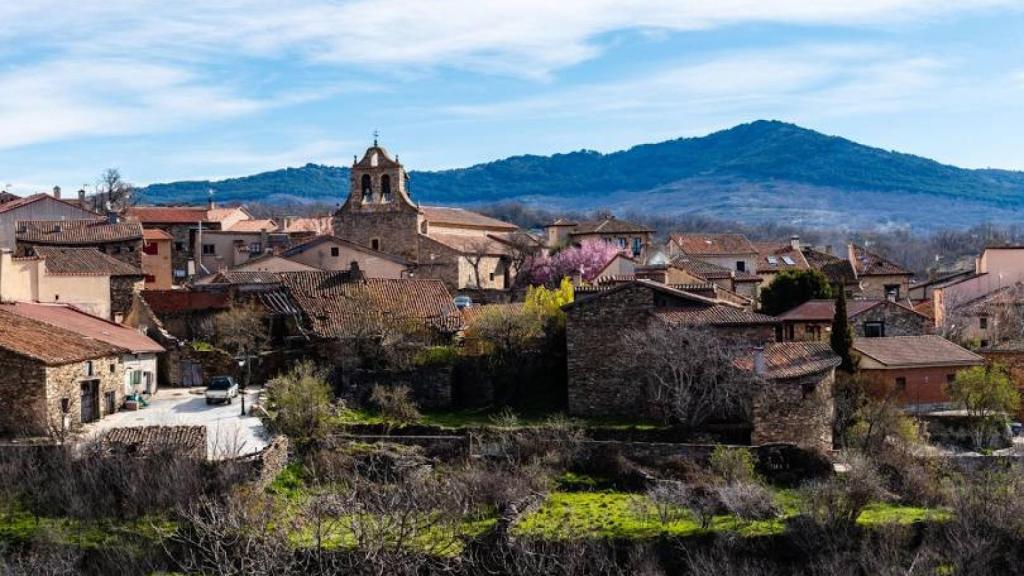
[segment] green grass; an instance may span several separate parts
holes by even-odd
[[[503,415],[501,411],[490,408],[424,412],[418,424],[453,429],[496,426],[495,418]],[[584,427],[596,428],[650,430],[663,429],[664,425],[647,421],[603,418],[592,418],[588,419],[573,419],[572,421]],[[378,411],[365,409],[350,409],[335,419],[335,425],[358,424],[384,424]],[[540,412],[516,413],[519,425],[525,427],[540,426],[559,414]]]
[[[24,511],[19,511],[0,517],[0,541],[11,542],[28,542],[44,536],[58,543],[72,545],[87,549],[129,546],[141,538],[152,541],[158,541],[170,535],[176,528],[175,523],[159,518],[146,518],[129,522],[124,522],[111,520],[89,523],[67,518],[36,517]]]
[[[705,532],[695,518],[686,511],[679,511],[676,519],[664,524],[651,512],[643,513],[645,496],[620,492],[552,492],[541,508],[521,520],[514,528],[515,534],[553,539],[570,539],[590,537],[638,539],[652,538],[660,535],[687,536]],[[758,521],[745,521],[729,515],[714,516],[707,532],[731,532],[750,537],[778,534],[785,530],[786,521],[798,513],[798,501],[795,491],[778,491],[775,496],[782,513],[781,518]],[[948,513],[940,510],[880,503],[869,506],[857,521],[866,527],[949,519]]]

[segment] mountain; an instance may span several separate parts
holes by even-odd
[[[607,154],[586,150],[549,156],[523,155],[460,169],[410,173],[412,196],[420,202],[468,205],[516,200],[554,209],[579,211],[604,207],[619,212],[691,213],[744,222],[779,221],[813,227],[864,227],[909,226],[919,228],[962,227],[981,222],[1007,223],[1019,220],[1024,211],[1024,172],[962,169],[917,156],[879,149],[781,122],[762,120],[696,138],[681,138]],[[215,188],[218,201],[235,202],[300,200],[339,203],[348,190],[348,168],[309,164],[300,168],[290,168],[217,182],[198,181],[151,185],[143,191],[148,202],[194,202],[204,200],[208,189]]]

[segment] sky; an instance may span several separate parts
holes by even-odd
[[[133,184],[223,178],[312,163],[346,165],[372,141],[374,135],[411,170],[455,168],[521,154],[549,154],[585,149],[609,152],[638,144],[701,135],[758,119],[778,119],[875,146],[921,155],[958,166],[1024,169],[1024,2],[1017,0],[363,0],[21,0],[0,3],[0,187],[18,193],[93,185],[104,168],[117,167]]]

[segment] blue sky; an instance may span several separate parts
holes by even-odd
[[[106,167],[117,167],[133,183],[236,176],[308,163],[346,164],[367,145],[373,132],[413,170],[458,167],[524,153],[545,154],[586,148],[606,151],[682,136],[695,136],[761,118],[781,119],[876,146],[913,153],[961,166],[1024,169],[1024,5],[1018,0],[568,0],[552,1],[376,0],[176,0],[28,0],[0,4],[0,182],[18,193],[91,184]]]

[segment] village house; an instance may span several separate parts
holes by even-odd
[[[974,273],[960,277],[948,283],[932,288],[931,304],[935,326],[944,332],[952,334],[964,342],[972,338],[992,340],[991,335],[985,334],[990,330],[989,323],[996,315],[994,309],[1007,309],[1007,304],[1013,301],[1013,292],[1006,292],[1006,288],[1024,282],[1024,246],[991,246],[985,248],[981,255],[977,258]],[[984,298],[991,294],[995,295],[990,299]]]
[[[1024,341],[1024,281],[999,288],[958,305],[951,313],[947,313],[945,331],[947,335],[966,345],[985,348],[1017,341]]]
[[[252,219],[252,215],[244,207],[218,208],[211,201],[207,207],[183,206],[134,206],[127,209],[124,215],[126,220],[140,222],[144,229],[162,230],[171,236],[171,256],[172,280],[174,284],[181,284],[190,277],[200,273],[196,263],[201,262],[204,250],[216,250],[212,248],[204,248],[202,237],[204,231],[229,230],[240,221]]]
[[[333,216],[333,235],[344,240],[398,257],[412,265],[415,277],[440,279],[450,288],[456,290],[505,290],[511,287],[515,271],[511,269],[511,252],[514,248],[512,235],[518,230],[516,226],[473,212],[456,208],[420,206],[412,201],[408,187],[408,176],[403,166],[375,142],[351,168],[348,198]]]
[[[651,245],[654,230],[646,226],[611,217],[588,221],[574,221],[561,218],[546,226],[546,239],[549,248],[557,248],[569,245],[578,245],[585,240],[592,239],[600,240],[614,244],[632,257],[644,260]]]
[[[751,272],[739,272],[733,269],[727,268],[699,259],[683,255],[675,255],[671,261],[672,265],[683,270],[689,274],[706,282],[712,282],[723,289],[741,296],[756,303],[759,295],[759,287],[763,281],[761,277]]]
[[[750,241],[742,234],[729,233],[719,234],[692,233],[688,234],[676,233],[670,235],[668,243],[669,256],[683,255],[734,271],[744,273],[756,274],[758,269],[758,252]]]
[[[852,299],[860,294],[860,287],[857,275],[850,261],[836,256],[831,252],[831,247],[826,247],[824,251],[808,246],[801,246],[801,252],[809,268],[820,272],[824,275],[834,289],[842,289],[848,299]]]
[[[827,343],[811,342],[784,342],[767,344],[739,361],[739,368],[753,371],[765,381],[765,390],[753,395],[751,444],[758,445],[781,442],[790,443],[825,452],[832,451],[835,408],[833,393],[835,370],[842,362]]]
[[[852,266],[858,282],[859,296],[870,299],[879,299],[886,298],[898,301],[908,301],[910,281],[913,274],[901,266],[884,257],[855,244],[851,243],[847,245],[848,255],[847,259]]]
[[[123,395],[155,393],[159,385],[157,361],[158,355],[164,351],[163,347],[139,331],[87,313],[72,306],[64,304],[46,304],[19,302],[7,304],[0,304],[0,309],[28,319],[40,322],[73,332],[81,336],[101,341],[125,350],[120,359],[124,374]]]
[[[947,386],[954,381],[958,372],[985,363],[982,357],[937,335],[922,335],[918,336],[890,336],[879,338],[858,338],[854,340],[853,350],[859,357],[858,370],[868,383],[870,391],[877,396],[893,396],[907,408],[917,411],[930,411],[950,407],[951,401],[947,392]]]
[[[359,269],[369,278],[401,278],[409,276],[409,263],[399,257],[330,235],[314,237],[283,252],[282,256],[288,259],[308,266],[314,269],[333,271],[349,270],[352,262],[356,262]]]
[[[762,278],[762,286],[767,286],[772,282],[778,273],[785,271],[797,271],[811,269],[803,254],[798,236],[793,236],[789,243],[769,242],[751,242],[759,256],[756,265],[756,274]]]
[[[80,220],[101,220],[105,217],[90,210],[85,209],[76,204],[60,198],[60,187],[54,187],[54,195],[42,194],[36,194],[22,198],[13,197],[0,205],[0,249],[16,250],[16,233],[19,222],[37,221]],[[84,192],[79,193],[84,196]]]
[[[884,300],[850,300],[846,303],[848,321],[856,337],[869,338],[891,336],[918,336],[930,332],[931,323],[929,318],[902,304],[883,299]],[[831,333],[831,326],[835,313],[835,300],[826,299],[808,301],[777,316],[782,323],[782,338],[787,341],[828,341]]]
[[[9,302],[13,301],[72,304],[100,317],[120,321],[131,308],[134,295],[140,290],[144,277],[141,270],[91,248],[63,248],[38,246],[31,257],[16,257],[9,251],[0,252],[0,301]]]
[[[975,274],[975,270],[971,267],[970,269],[958,270],[935,273],[925,280],[911,284],[909,288],[909,299],[915,303],[932,300],[934,290],[968,279]]]
[[[283,218],[279,231],[288,236],[293,244],[300,243],[313,237],[324,235],[331,235],[333,232],[331,216],[302,217],[295,217],[292,216]]]
[[[115,215],[108,219],[70,220],[44,220],[18,221],[16,225],[16,256],[32,256],[36,247],[94,248],[136,268],[141,268],[141,253],[143,246],[143,229],[138,222],[118,222]]]
[[[151,290],[163,290],[170,289],[173,284],[173,274],[171,254],[174,237],[166,231],[158,229],[144,229],[143,234],[143,245],[140,264],[144,274],[144,289]]]
[[[271,253],[266,253],[263,255],[249,260],[226,271],[243,272],[289,272],[312,271],[318,270],[319,268],[305,264],[294,259]],[[202,279],[200,283],[208,282],[208,279]]]
[[[124,373],[120,358],[129,351],[112,344],[5,310],[0,310],[0,370],[5,376],[0,383],[0,431],[12,435],[45,436],[62,436],[86,423],[97,420],[116,411],[124,399]]]
[[[723,337],[755,345],[762,345],[775,339],[778,322],[773,318],[746,310],[741,306],[686,292],[656,282],[637,280],[581,297],[564,308],[567,316],[566,331],[569,378],[569,413],[582,416],[625,416],[650,415],[652,411],[642,389],[621,381],[621,361],[618,353],[624,333],[632,329],[643,329],[655,321],[692,326],[707,327]]]

